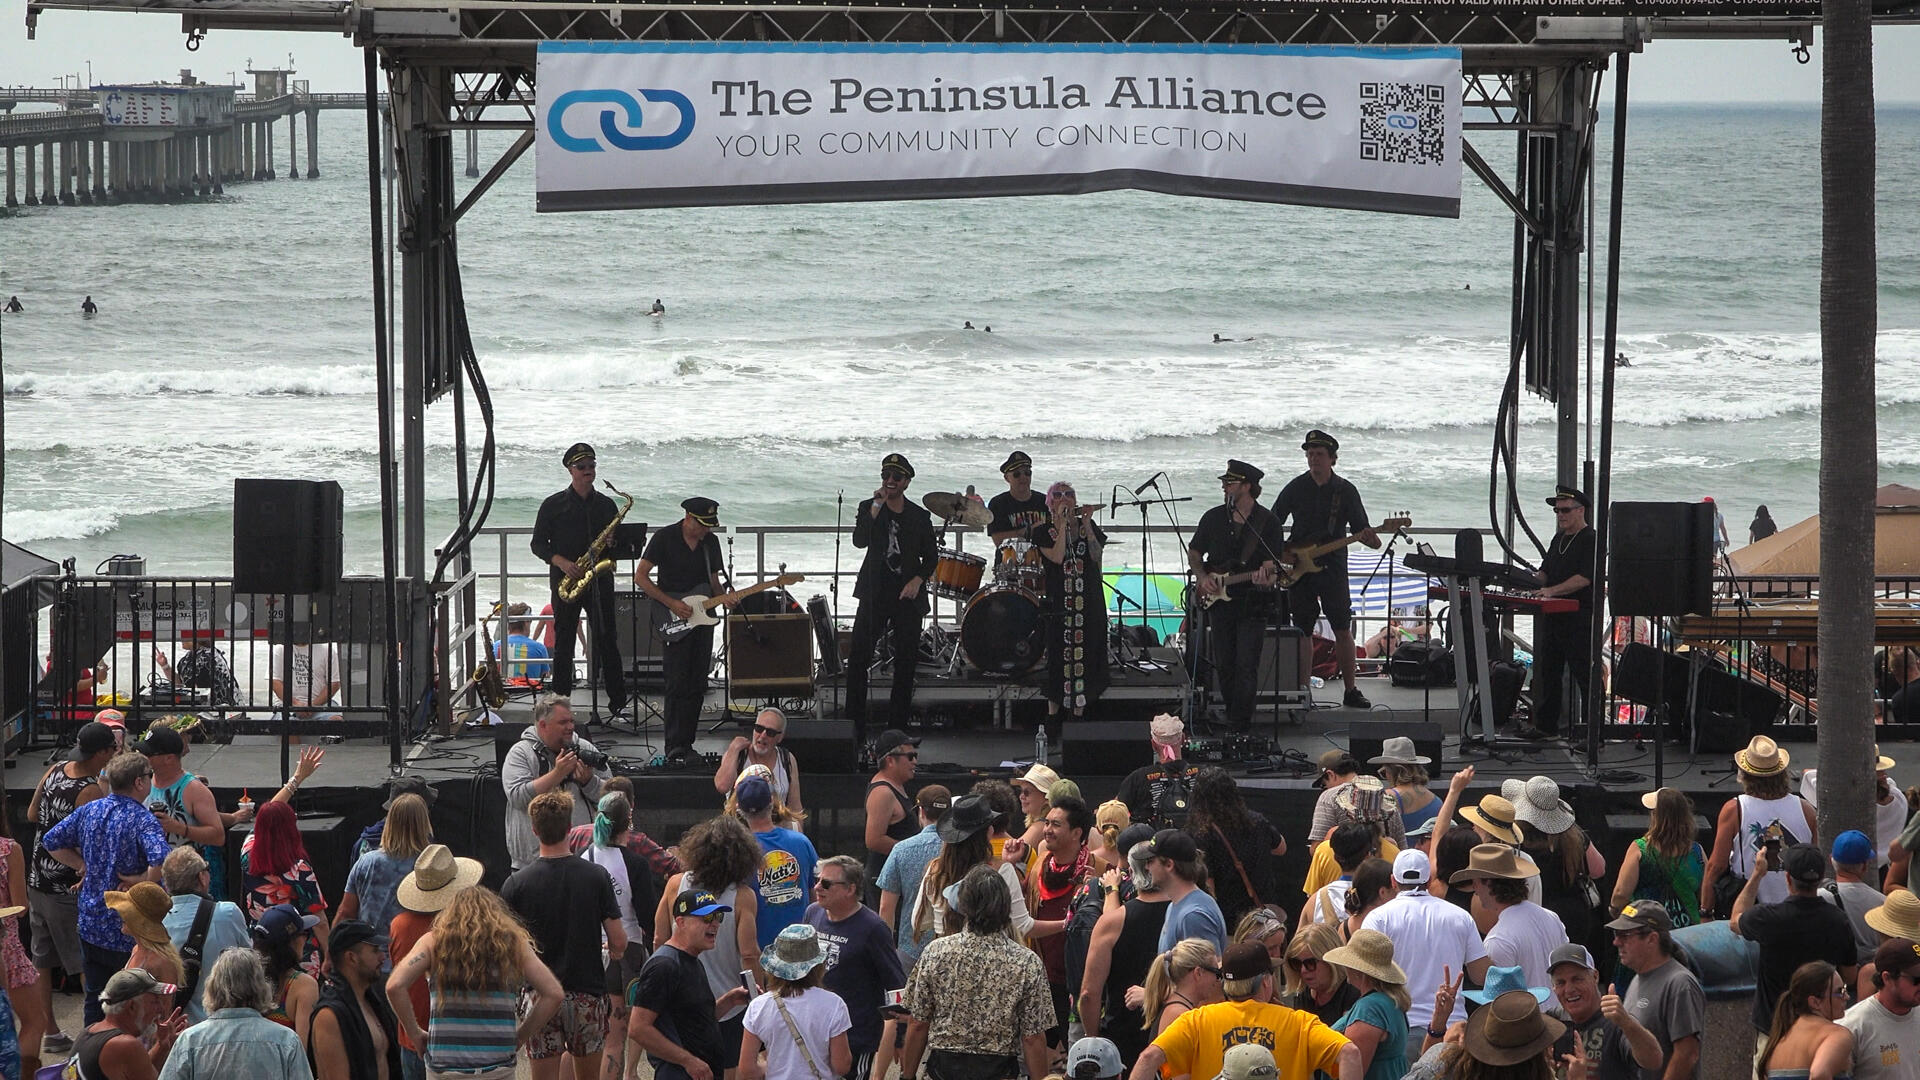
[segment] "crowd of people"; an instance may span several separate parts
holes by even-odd
[[[1602,896],[1609,869],[1548,777],[1515,780],[1467,805],[1471,766],[1436,790],[1411,740],[1391,738],[1366,762],[1334,749],[1320,763],[1301,909],[1283,909],[1276,865],[1290,838],[1248,804],[1226,772],[1184,762],[1185,726],[1169,715],[1150,724],[1152,758],[1098,806],[1046,764],[961,790],[915,782],[920,740],[895,729],[877,736],[860,852],[820,854],[808,834],[783,714],[769,709],[720,763],[718,811],[666,847],[644,832],[634,790],[576,730],[568,702],[548,696],[500,769],[512,873],[493,891],[481,865],[434,838],[429,785],[405,776],[390,783],[383,818],[360,836],[342,896],[326,897],[302,843],[290,801],[325,758],[312,746],[269,802],[219,810],[174,733],[157,730],[129,749],[118,731],[95,722],[36,784],[28,816],[39,831],[30,849],[0,837],[0,963],[5,972],[0,1077],[31,1076],[44,1065],[79,1080],[205,1077],[494,1080],[525,1066],[537,1080],[627,1080],[646,1063],[660,1080],[1127,1080],[1180,1079],[1699,1080],[1708,1025],[1701,975],[1674,930],[1718,919],[1759,950],[1752,1065],[1758,1078],[1920,1078],[1920,904],[1909,876],[1916,823],[1894,838],[1847,832],[1821,848],[1799,797],[1784,789],[1788,753],[1762,737],[1734,756],[1743,791],[1721,815],[1712,855],[1694,839],[1691,800],[1665,787],[1644,797],[1649,822]],[[57,1031],[51,989],[62,970],[84,983],[82,1029]],[[226,827],[254,825],[234,867],[220,858]]]

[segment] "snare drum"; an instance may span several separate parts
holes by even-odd
[[[1036,594],[1015,584],[998,582],[978,592],[968,604],[961,625],[961,647],[968,661],[983,674],[1006,677],[1017,676],[1031,669],[1044,653],[1044,616],[1040,599]]]
[[[986,559],[982,556],[940,547],[930,589],[934,595],[949,599],[965,601],[976,594],[985,575]]]
[[[1044,560],[1039,547],[1030,540],[1023,538],[1009,538],[999,542],[996,551],[995,582],[1010,583],[1037,592],[1045,592]]]

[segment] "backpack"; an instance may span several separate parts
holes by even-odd
[[[1434,687],[1450,687],[1455,683],[1454,659],[1451,649],[1445,644],[1435,641],[1408,641],[1397,646],[1387,666],[1393,686]]]
[[[1150,770],[1146,777],[1151,797],[1148,820],[1156,830],[1170,828],[1185,829],[1188,821],[1192,787],[1198,768],[1184,765],[1178,772],[1167,771],[1163,765]]]

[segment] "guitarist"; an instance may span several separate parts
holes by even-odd
[[[1312,429],[1301,444],[1309,469],[1290,481],[1277,496],[1271,511],[1282,524],[1292,517],[1293,527],[1287,543],[1298,547],[1356,535],[1368,547],[1378,549],[1382,542],[1369,524],[1360,496],[1352,482],[1332,472],[1338,456],[1339,441],[1321,429]],[[1303,578],[1287,591],[1292,624],[1310,635],[1322,613],[1333,630],[1339,671],[1345,685],[1344,705],[1367,710],[1372,704],[1358,688],[1356,654],[1351,624],[1352,616],[1346,550],[1342,548],[1321,557],[1322,569]]]
[[[721,550],[713,531],[718,524],[718,504],[709,498],[693,497],[681,502],[684,515],[679,525],[655,532],[635,569],[635,586],[678,619],[688,619],[694,611],[681,597],[698,593],[719,597],[723,592]],[[712,667],[714,626],[696,626],[674,640],[663,641],[663,707],[667,763],[682,764],[693,757],[693,745]]]
[[[1213,603],[1205,612],[1213,665],[1226,706],[1226,725],[1239,732],[1251,728],[1263,638],[1272,614],[1272,576],[1281,542],[1281,523],[1258,502],[1264,471],[1233,458],[1219,477],[1224,503],[1205,511],[1189,541],[1189,563],[1202,597],[1219,596],[1223,590],[1212,574],[1251,574],[1250,579],[1223,588],[1229,602]]]
[[[569,474],[569,486],[545,499],[539,509],[530,543],[533,554],[550,567],[550,579],[553,640],[553,674],[548,689],[565,699],[571,696],[575,674],[573,664],[577,629],[583,610],[593,624],[592,647],[613,716],[622,716],[628,706],[626,685],[615,628],[614,591],[610,575],[593,582],[575,604],[563,601],[558,588],[576,569],[574,560],[585,555],[595,538],[615,519],[619,510],[611,498],[595,490],[596,458],[594,447],[581,441],[570,446],[561,459]]]

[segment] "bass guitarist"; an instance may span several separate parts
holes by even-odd
[[[694,614],[692,607],[680,598],[697,593],[715,597],[722,594],[722,556],[713,530],[718,524],[718,504],[709,498],[693,497],[681,502],[684,515],[678,527],[662,529],[653,535],[634,571],[635,586],[678,619],[686,620]],[[714,625],[696,626],[663,643],[663,708],[667,762],[671,765],[683,764],[693,757],[693,745],[712,667]]]
[[[1205,616],[1216,680],[1225,701],[1227,727],[1240,732],[1251,728],[1263,640],[1272,616],[1272,583],[1281,542],[1280,522],[1258,502],[1263,471],[1240,460],[1228,460],[1226,471],[1219,475],[1224,501],[1203,514],[1189,542],[1189,561],[1200,597],[1209,601]],[[1241,579],[1227,584],[1217,575]]]
[[[1339,441],[1323,430],[1312,429],[1301,445],[1309,468],[1282,488],[1271,509],[1276,520],[1284,524],[1290,517],[1294,525],[1288,543],[1298,546],[1355,536],[1368,547],[1378,549],[1382,543],[1368,521],[1360,495],[1352,483],[1332,471],[1338,457]],[[1352,612],[1346,552],[1343,547],[1323,556],[1322,569],[1301,579],[1287,591],[1292,624],[1309,634],[1323,613],[1334,633],[1336,658],[1345,687],[1344,705],[1365,710],[1372,706],[1357,685],[1356,651],[1352,631]]]
[[[611,575],[601,574],[573,603],[561,599],[561,583],[591,568],[575,564],[620,514],[612,498],[594,490],[596,459],[593,446],[580,441],[567,449],[562,460],[570,475],[569,486],[544,500],[537,514],[530,545],[532,552],[550,567],[551,608],[553,616],[553,674],[548,689],[565,699],[571,695],[574,678],[574,652],[579,619],[584,610],[592,623],[592,647],[613,716],[623,716],[627,707],[627,692],[615,628],[614,591]]]

